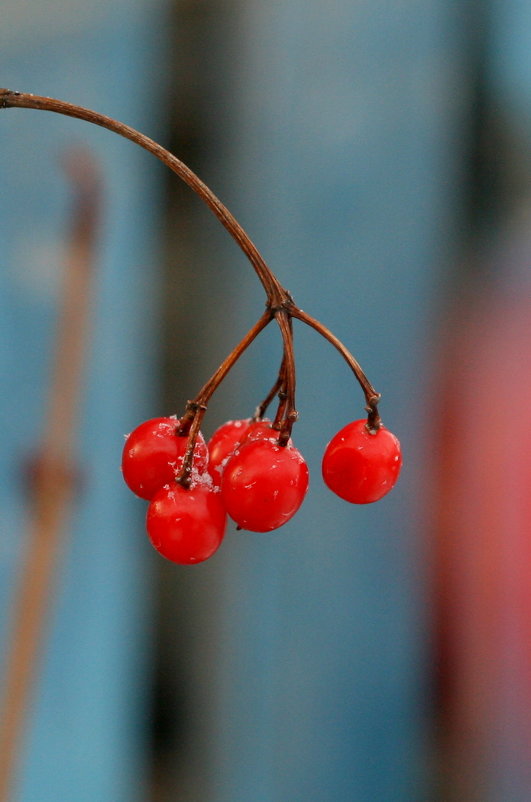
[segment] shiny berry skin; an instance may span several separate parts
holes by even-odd
[[[167,559],[178,564],[187,565],[203,562],[212,556],[221,544],[225,533],[227,517],[219,489],[206,482],[193,483],[188,490],[174,482],[156,493],[148,508],[146,523],[149,539],[156,550]]]
[[[122,454],[122,469],[124,481],[135,494],[146,500],[151,500],[157,491],[165,485],[173,482],[182,464],[188,437],[176,434],[180,422],[174,417],[160,417],[146,421],[133,430],[127,437]],[[194,453],[193,467],[199,472],[206,470],[208,455],[207,449],[203,436],[200,434],[196,442]]]
[[[337,433],[326,447],[322,463],[322,475],[327,487],[343,499],[352,503],[362,504],[375,502],[388,493],[397,481],[402,463],[400,444],[397,438],[382,425],[374,435],[369,432],[366,425],[367,421],[363,419],[349,423]]]
[[[213,434],[208,442],[209,462],[208,469],[214,479],[220,479],[223,468],[223,464],[232,453],[248,428],[253,419],[245,419],[241,420],[230,420],[220,426]]]
[[[281,447],[273,440],[268,438],[251,440],[241,445],[228,461],[223,472],[221,487],[221,493],[227,512],[240,528],[257,532],[265,532],[274,530],[286,523],[297,511],[303,502],[309,484],[309,472],[305,461],[299,451],[291,445]]]
[[[263,434],[267,436],[278,437],[278,432],[271,429],[271,421],[267,420],[255,421],[251,418],[248,419],[227,421],[215,431],[208,443],[209,460],[208,469],[215,481],[219,484],[225,463],[240,443],[250,438],[255,439]]]

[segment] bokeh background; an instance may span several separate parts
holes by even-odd
[[[296,325],[299,421],[294,435],[311,468],[311,489],[299,514],[281,530],[264,536],[230,530],[213,560],[187,570],[157,557],[144,535],[145,504],[127,492],[118,470],[123,436],[144,418],[179,412],[261,312],[264,293],[240,252],[205,207],[152,157],[106,131],[60,116],[13,108],[0,113],[2,168],[0,203],[0,351],[2,367],[0,477],[0,652],[8,655],[15,589],[23,562],[28,518],[28,462],[42,440],[72,199],[61,161],[72,148],[86,148],[103,176],[103,210],[94,257],[92,322],[74,444],[80,478],[71,509],[13,793],[16,802],[415,802],[527,802],[531,797],[531,148],[531,6],[523,0],[358,0],[261,2],[257,0],[53,0],[45,4],[4,0],[0,33],[0,85],[80,103],[128,123],[167,145],[202,177],[233,211],[299,304],[331,327],[355,354],[382,395],[381,415],[402,441],[405,463],[399,486],[379,504],[353,509],[326,491],[319,476],[323,447],[340,427],[363,413],[363,396],[340,357],[313,332]],[[272,326],[242,359],[216,395],[204,421],[207,436],[225,419],[249,416],[273,382],[282,349]]]

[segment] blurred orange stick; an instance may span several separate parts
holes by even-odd
[[[77,477],[73,460],[73,451],[89,328],[91,288],[101,192],[99,179],[92,160],[84,150],[68,153],[65,165],[74,193],[70,234],[66,255],[54,358],[50,381],[45,424],[41,446],[34,456],[31,468],[28,534],[25,546],[26,551],[14,603],[12,635],[8,644],[4,684],[0,708],[0,802],[8,802],[22,746],[24,731],[39,664],[39,654],[57,573],[57,567],[65,542],[65,527]]]

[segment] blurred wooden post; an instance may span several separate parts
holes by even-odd
[[[55,354],[50,379],[46,416],[41,444],[30,465],[28,499],[28,530],[22,567],[14,604],[12,632],[8,647],[0,709],[0,802],[9,802],[23,741],[24,732],[32,700],[32,693],[38,674],[43,636],[57,576],[57,565],[65,545],[66,524],[78,477],[73,453],[89,327],[95,245],[100,205],[100,181],[92,160],[85,151],[76,151],[68,154],[65,167],[74,191],[71,224],[62,283],[62,296],[57,329]]]

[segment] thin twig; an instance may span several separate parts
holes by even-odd
[[[186,487],[190,484],[193,454],[200,424],[207,407],[209,400],[226,375],[237,361],[258,335],[271,321],[273,316],[270,310],[266,310],[257,322],[247,333],[232,351],[203,387],[193,401],[188,402],[187,408],[183,416],[179,434],[188,436],[188,441],[182,467],[177,477],[177,481]]]
[[[292,427],[298,416],[295,405],[295,389],[296,385],[295,364],[293,345],[293,337],[290,314],[283,308],[275,313],[275,318],[279,326],[284,343],[285,373],[284,392],[286,398],[281,398],[276,418],[272,428],[280,428],[279,444],[284,446],[288,443],[291,433]]]
[[[278,394],[279,398],[285,394],[283,389],[285,384],[285,378],[286,360],[285,351],[284,349],[282,360],[277,378],[274,384],[265,398],[256,408],[253,417],[254,422],[262,420],[269,406],[276,395]]]
[[[382,423],[378,411],[378,403],[381,397],[369,381],[366,375],[358,362],[352,354],[336,336],[323,324],[299,308],[295,304],[289,303],[287,308],[291,316],[300,320],[313,328],[334,346],[343,357],[351,369],[359,383],[365,395],[367,405],[365,410],[369,413],[367,427],[376,432]]]

